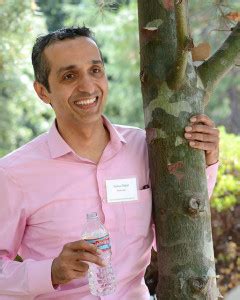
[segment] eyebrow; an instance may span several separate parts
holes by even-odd
[[[103,64],[102,60],[92,60],[92,62],[91,60],[92,64],[99,64],[103,65]]]
[[[77,65],[70,65],[62,67],[61,67],[57,70],[57,74],[58,76],[63,72],[69,70],[76,69],[77,67]],[[94,65],[96,64],[103,65],[103,62],[100,60],[91,60],[90,63]]]

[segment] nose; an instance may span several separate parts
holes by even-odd
[[[86,74],[82,74],[79,78],[77,87],[78,91],[79,92],[84,93],[88,93],[90,95],[94,94],[94,93],[96,89],[95,85],[92,78]]]

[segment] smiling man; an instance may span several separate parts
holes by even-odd
[[[112,248],[112,262],[117,281],[116,293],[103,298],[110,300],[149,300],[149,293],[144,281],[144,274],[150,260],[154,236],[151,220],[151,194],[147,150],[144,131],[136,128],[111,124],[103,114],[108,90],[108,85],[101,53],[89,29],[83,28],[65,28],[38,38],[33,48],[32,59],[35,76],[34,88],[43,102],[50,104],[56,115],[55,121],[48,133],[42,135],[0,160],[0,197],[1,201],[0,222],[0,299],[36,299],[87,300],[102,299],[90,294],[86,275],[89,263],[94,263],[100,266],[104,265],[95,246],[81,240],[81,234],[87,213],[96,211],[110,233]],[[215,182],[218,157],[218,132],[213,123],[207,116],[201,115],[194,118],[186,129],[185,137],[190,141],[195,142],[194,148],[206,150],[206,170],[210,196]],[[127,192],[116,197],[109,191],[119,185],[129,186]],[[23,259],[22,263],[13,260],[18,252]]]
[[[50,42],[44,51],[43,59],[49,70],[47,89],[43,82],[36,80],[34,84],[35,89],[40,98],[46,103],[51,105],[56,115],[58,131],[67,143],[79,156],[83,156],[97,163],[103,151],[109,140],[109,134],[102,121],[101,115],[102,115],[106,100],[108,88],[108,84],[101,55],[95,43],[90,37],[82,37],[71,39],[65,39],[64,42],[59,41],[55,41]],[[37,63],[34,68],[37,75],[39,66]],[[33,52],[33,63],[35,56],[38,63],[37,53]]]

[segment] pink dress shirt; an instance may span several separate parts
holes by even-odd
[[[112,125],[107,119],[102,118],[110,133],[110,140],[98,164],[78,156],[72,150],[59,134],[54,123],[48,133],[43,134],[27,144],[0,160],[0,259],[0,300],[18,299],[31,300],[29,299],[90,300],[100,299],[109,300],[149,300],[149,293],[144,281],[145,270],[150,261],[151,251],[154,239],[154,232],[151,220],[151,188],[141,189],[144,185],[149,185],[149,173],[147,151],[145,140],[145,132],[140,129],[126,126]],[[78,279],[54,289],[51,282],[51,266],[53,258],[59,255],[65,243],[81,239],[82,227],[85,222],[87,212],[97,212],[110,234],[112,247],[112,261],[117,280],[117,289],[115,294],[100,298],[90,294],[88,285],[87,278]],[[108,203],[106,193],[106,179],[119,179],[137,177],[138,193],[139,201]],[[210,195],[215,183],[217,168],[217,164],[207,169],[209,191]],[[17,253],[21,254],[24,263],[13,261]]]

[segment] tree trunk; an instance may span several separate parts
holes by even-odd
[[[150,166],[151,179],[153,195],[154,219],[156,228],[158,259],[158,277],[157,299],[166,300],[218,299],[211,228],[211,220],[205,171],[205,160],[203,151],[190,149],[184,138],[184,128],[189,122],[190,117],[204,112],[205,91],[192,63],[190,53],[182,49],[186,47],[190,40],[187,36],[180,36],[186,29],[182,23],[185,13],[185,1],[175,1],[175,10],[170,1],[152,0],[138,0],[140,43],[141,69],[140,77],[141,81]],[[176,23],[178,19],[183,29],[177,28]],[[181,4],[183,6],[180,12],[176,11]]]

